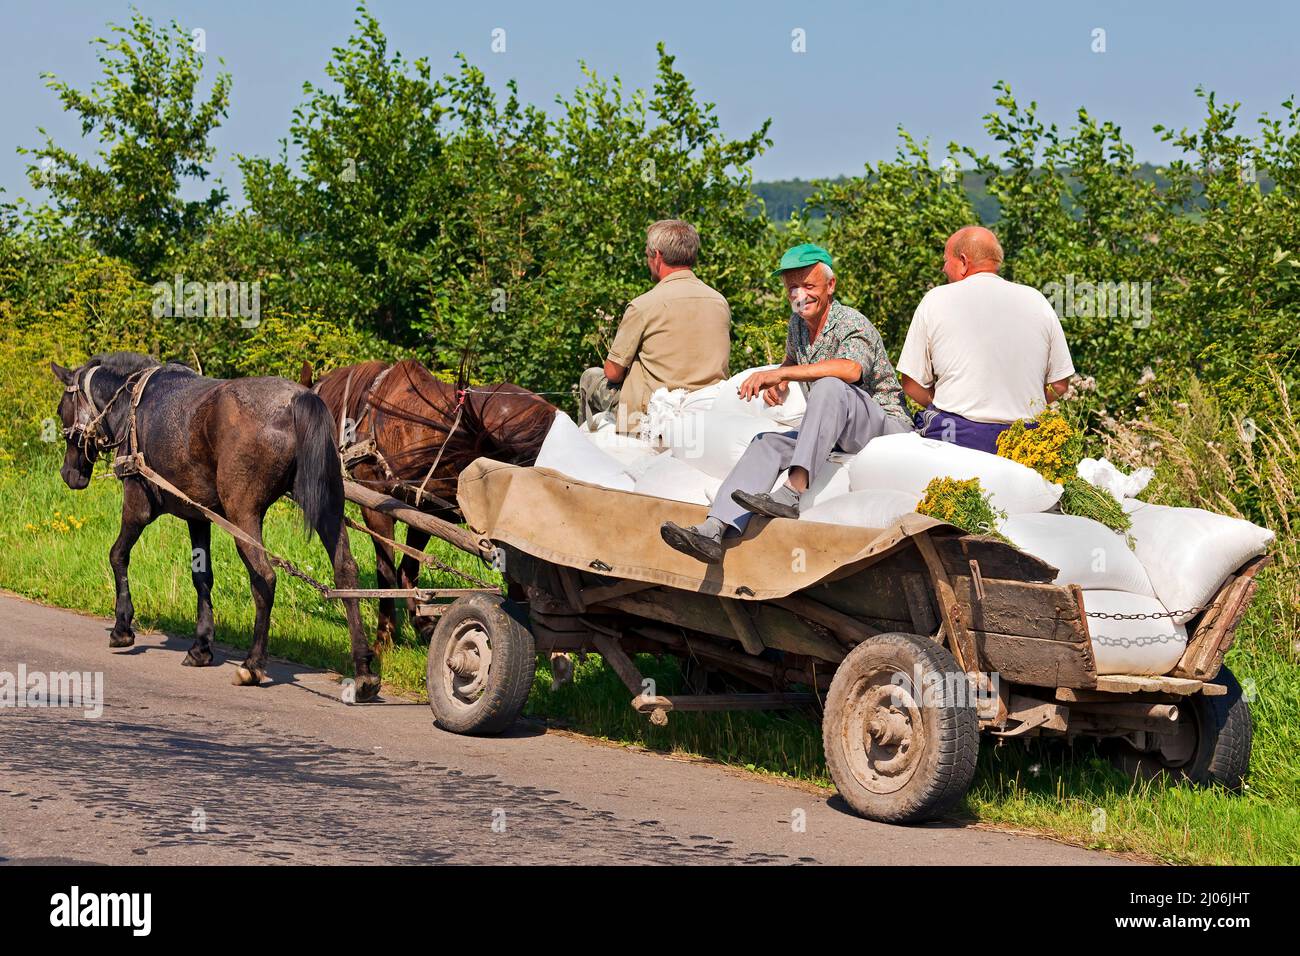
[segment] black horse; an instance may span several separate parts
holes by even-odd
[[[146,465],[190,499],[228,520],[260,544],[265,511],[281,496],[290,492],[302,510],[307,527],[317,533],[331,558],[336,588],[356,588],[358,573],[343,527],[343,484],[329,410],[317,396],[295,383],[272,377],[225,380],[204,377],[183,365],[160,363],[141,354],[122,352],[95,356],[74,371],[51,362],[52,372],[66,386],[58,408],[67,444],[60,475],[71,490],[87,487],[97,458],[106,451],[139,451]],[[112,648],[134,644],[128,567],[131,550],[145,527],[163,513],[187,520],[193,552],[191,575],[198,598],[196,638],[183,663],[191,667],[213,664],[211,523],[202,512],[136,473],[123,476],[123,522],[109,556],[116,584],[115,624],[109,642]],[[253,646],[236,675],[235,684],[256,685],[266,677],[268,629],[277,578],[266,552],[236,538],[236,547],[248,571],[256,611]],[[381,681],[370,669],[372,653],[365,636],[356,599],[344,601],[356,675],[356,699],[374,698]]]

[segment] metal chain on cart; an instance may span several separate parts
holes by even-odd
[[[1220,606],[1217,602],[1188,609],[1158,612],[1138,613],[1114,613],[1085,611],[1087,617],[1112,620],[1142,620],[1181,617],[1185,615],[1190,616]]]

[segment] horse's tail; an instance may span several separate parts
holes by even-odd
[[[341,527],[344,508],[343,475],[334,436],[334,423],[325,402],[317,395],[303,390],[294,396],[291,406],[297,443],[296,467],[292,495],[303,512],[308,534],[314,529],[324,542],[332,539]]]

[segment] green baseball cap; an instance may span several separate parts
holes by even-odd
[[[782,256],[778,268],[772,273],[773,277],[779,276],[782,272],[805,267],[818,263],[823,263],[833,269],[832,257],[827,250],[813,243],[804,243],[790,248]]]

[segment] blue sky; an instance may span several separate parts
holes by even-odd
[[[453,54],[463,51],[497,85],[515,77],[525,98],[545,106],[580,83],[579,60],[634,87],[652,84],[656,42],[662,38],[702,97],[715,103],[725,131],[739,137],[771,117],[774,146],[753,165],[757,179],[806,178],[852,173],[894,153],[898,123],[941,147],[951,139],[988,149],[980,117],[993,106],[992,83],[1006,79],[1021,100],[1036,99],[1045,118],[1069,126],[1079,105],[1120,124],[1141,159],[1161,162],[1172,155],[1150,127],[1198,125],[1202,109],[1193,91],[1199,83],[1241,104],[1246,119],[1272,110],[1300,87],[1300,4],[1263,0],[1246,3],[1032,2],[787,2],[645,3],[477,0],[472,3],[372,1],[392,47],[411,57],[428,56],[436,69],[451,69]],[[219,155],[213,168],[238,195],[233,153],[275,154],[305,80],[320,80],[331,49],[348,37],[356,3],[325,0],[283,2],[136,0],[143,13],[205,30],[210,74],[221,56],[234,81],[229,118],[213,139]],[[0,81],[4,89],[0,176],[6,199],[33,195],[14,147],[40,143],[36,127],[43,124],[64,145],[79,141],[79,129],[38,77],[48,70],[84,89],[99,75],[91,38],[103,34],[106,21],[127,22],[131,4],[117,0],[4,0],[0,34]],[[806,34],[806,53],[793,53],[791,34],[797,27]],[[491,52],[492,30],[505,29],[506,52]],[[1093,53],[1093,30],[1105,29],[1105,53]]]

